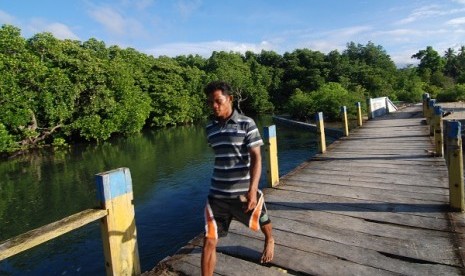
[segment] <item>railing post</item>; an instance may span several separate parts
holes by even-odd
[[[362,118],[362,114],[361,103],[359,102],[356,103],[357,111],[357,124],[359,127],[362,126],[363,122]]]
[[[325,153],[326,151],[326,146],[325,133],[324,124],[323,113],[321,112],[317,112],[315,116],[315,120],[317,125],[317,134],[319,134],[318,145],[319,153]]]
[[[443,144],[444,156],[447,167],[449,164],[449,158],[448,160],[450,153],[449,155],[448,148],[448,140],[450,139],[447,139],[449,131],[449,125],[446,120],[445,122],[444,120],[443,125]]]
[[[347,110],[346,106],[342,106],[341,109],[342,123],[344,136],[349,136],[349,131],[347,115]]]
[[[372,99],[370,98],[368,99],[367,100],[367,109],[368,117],[369,121],[370,119],[374,119],[375,116],[374,115],[372,108]]]
[[[429,104],[429,120],[430,129],[430,136],[433,136],[434,134],[434,124],[433,120],[434,112],[435,102],[436,100],[434,99],[430,99]]]
[[[264,128],[265,150],[266,154],[267,173],[268,187],[273,187],[279,184],[279,172],[278,163],[277,144],[276,125],[272,125]]]
[[[444,153],[443,146],[443,129],[442,114],[443,110],[442,110],[441,106],[435,106],[434,111],[434,113],[432,125],[434,125],[434,134],[435,148],[436,156],[442,157]]]
[[[464,200],[464,184],[463,179],[464,175],[463,170],[462,142],[461,135],[461,123],[457,121],[447,121],[448,127],[447,144],[448,150],[447,150],[449,162],[448,166],[450,195],[450,204],[451,208],[462,211],[464,211],[465,207]]]
[[[428,102],[427,109],[426,120],[428,125],[431,125],[431,122],[432,116],[434,112],[435,99],[429,99]],[[431,129],[430,131],[430,135],[432,135]]]
[[[98,198],[102,208],[107,210],[108,215],[101,220],[101,227],[105,259],[106,275],[140,275],[140,268],[135,219],[135,215],[133,203],[133,197],[132,182],[130,172],[128,168],[120,168],[115,170],[97,174],[96,179]]]
[[[426,114],[427,110],[428,102],[430,98],[429,94],[428,93],[424,93],[423,96],[423,106],[422,104],[423,110],[423,117],[426,117],[427,113]]]
[[[387,97],[385,97],[385,102],[386,114],[387,114],[391,113],[389,111],[389,98]]]

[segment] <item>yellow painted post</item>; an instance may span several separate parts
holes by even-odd
[[[429,104],[428,112],[428,116],[429,120],[427,119],[428,122],[430,127],[430,136],[433,136],[434,134],[434,128],[433,119],[435,103],[436,100],[434,99],[430,99]]]
[[[347,110],[346,106],[342,106],[341,108],[342,124],[344,136],[349,136],[349,131],[347,115]]]
[[[279,172],[278,163],[277,144],[276,125],[272,125],[268,127],[264,127],[265,150],[266,154],[267,173],[268,187],[273,187],[279,185]]]
[[[140,268],[135,219],[135,215],[133,203],[133,199],[132,182],[130,172],[128,168],[121,168],[114,170],[97,174],[96,179],[98,198],[102,208],[107,210],[108,214],[101,222],[102,237],[105,259],[106,275],[140,275],[141,271]]]
[[[464,211],[465,207],[464,200],[464,184],[463,179],[464,175],[463,168],[462,143],[461,134],[461,123],[457,121],[447,121],[448,127],[447,141],[448,151],[447,149],[449,162],[448,166],[450,195],[450,204],[451,208],[462,211]]]
[[[423,106],[422,104],[423,110],[423,117],[426,117],[427,108],[428,102],[430,98],[429,94],[428,93],[424,93],[423,96]]]
[[[359,127],[362,126],[363,122],[362,118],[362,114],[361,103],[359,102],[356,103],[357,111],[357,124]]]
[[[443,129],[442,114],[443,110],[442,110],[441,106],[435,106],[434,111],[435,112],[433,117],[434,133],[435,148],[436,156],[441,157],[442,157],[444,153],[443,146]]]
[[[318,145],[319,153],[325,153],[326,151],[326,145],[325,134],[324,123],[323,114],[322,112],[318,112],[315,116],[315,120],[317,125],[317,134],[319,134]]]

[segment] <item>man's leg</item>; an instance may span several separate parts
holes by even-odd
[[[272,225],[273,224],[269,223],[261,227],[262,232],[263,232],[265,237],[265,241],[263,253],[260,262],[263,263],[267,263],[272,261],[274,254],[274,239],[272,235]]]
[[[201,260],[201,264],[202,276],[208,276],[213,275],[216,263],[216,253],[217,239],[209,238],[204,238],[204,244],[202,252]]]

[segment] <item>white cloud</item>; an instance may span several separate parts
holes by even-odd
[[[12,25],[16,23],[16,21],[15,17],[1,10],[0,11],[0,23],[5,24],[12,24]]]
[[[44,31],[52,33],[56,38],[63,39],[68,39],[79,40],[79,37],[75,34],[72,31],[69,27],[64,24],[60,23],[52,23],[45,26]]]
[[[188,43],[174,43],[161,45],[153,48],[146,51],[147,53],[155,56],[159,56],[163,55],[173,57],[180,55],[197,54],[205,57],[209,57],[213,51],[230,51],[244,53],[247,51],[258,52],[262,50],[269,50],[272,48],[269,42],[265,41],[258,44],[227,41],[212,41],[210,42]]]
[[[115,35],[121,37],[125,36],[134,38],[135,37],[142,37],[146,35],[143,24],[136,19],[130,17],[126,17],[121,13],[114,9],[110,7],[95,7],[89,11],[89,15],[95,20],[104,26],[104,27],[111,35]]]
[[[459,18],[455,18],[450,20],[446,22],[446,25],[461,25],[465,24],[465,17],[461,17]]]
[[[92,18],[101,24],[109,31],[114,34],[123,35],[125,31],[127,24],[123,16],[113,9],[109,7],[97,7],[89,12]]]
[[[465,0],[454,0],[452,1],[460,4],[464,4],[465,6]]]
[[[44,19],[40,18],[35,18],[30,20],[25,28],[27,33],[31,35],[34,35],[38,33],[45,32],[49,32],[53,34],[55,38],[62,39],[67,39],[80,40],[80,38],[72,31],[70,27],[62,23],[56,22],[51,22],[53,23],[48,22]]]
[[[444,12],[441,12],[439,7],[436,5],[429,5],[431,6],[427,6],[416,9],[407,17],[397,22],[395,24],[402,25],[410,23],[426,18],[437,15],[440,15]]]

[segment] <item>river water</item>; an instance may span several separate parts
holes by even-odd
[[[94,175],[98,173],[121,167],[129,167],[132,177],[139,250],[142,271],[149,270],[165,257],[173,253],[194,237],[203,231],[203,209],[208,191],[213,161],[213,153],[206,143],[204,124],[156,130],[148,130],[128,138],[116,138],[101,144],[82,144],[58,151],[44,151],[0,163],[0,242],[7,239],[97,205]],[[105,271],[99,222],[95,222],[0,262],[0,275],[104,275]],[[317,147],[315,135],[303,130],[292,129],[277,125],[278,159],[280,175],[285,174],[315,154]],[[273,124],[270,116],[255,118],[262,134],[263,127]],[[260,184],[263,188],[266,180],[264,168]]]

